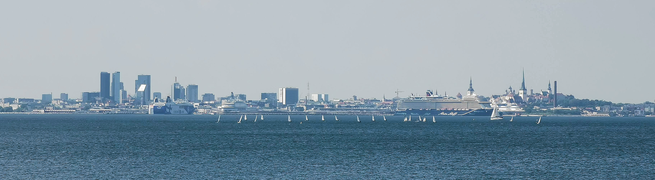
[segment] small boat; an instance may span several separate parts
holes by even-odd
[[[514,117],[513,115],[510,120],[510,122],[512,122]]]
[[[426,122],[426,119],[428,118],[424,117],[423,118],[423,122]]]
[[[254,122],[256,122],[258,117],[259,116],[255,116]]]
[[[407,122],[408,120],[407,116],[406,118],[405,116],[403,122]]]
[[[291,119],[289,114],[288,117],[288,122],[291,122]]]
[[[357,116],[357,122],[360,123],[361,123],[360,118],[359,120],[359,116]]]
[[[435,117],[433,115],[432,119],[433,123],[436,123]]]
[[[338,121],[339,121],[336,115],[335,116],[335,120]]]
[[[239,123],[240,124],[242,120],[243,116],[242,115],[237,123]]]
[[[307,121],[308,121],[308,117],[307,114],[305,118],[306,120]]]
[[[325,121],[324,116],[325,115],[322,115],[321,120],[324,121]]]
[[[493,109],[492,114],[490,118],[490,120],[499,120],[503,119],[503,116],[500,115],[498,111],[498,108],[497,107]]]
[[[219,123],[221,118],[221,115],[219,113],[218,119],[216,123]]]
[[[383,116],[383,120],[386,121],[387,121],[386,116]]]
[[[244,121],[247,121],[247,115],[244,115]]]
[[[542,116],[540,116],[536,124],[540,124],[540,122],[542,118]]]
[[[263,120],[264,120],[264,116],[262,114],[260,119]]]
[[[372,121],[375,122],[375,119],[373,115],[372,117]]]
[[[408,119],[408,122],[411,122],[412,120],[412,116],[410,115]]]

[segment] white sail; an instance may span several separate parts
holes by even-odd
[[[513,115],[510,120],[510,122],[512,122],[514,117]]]
[[[336,115],[335,116],[335,120],[338,121],[339,121]]]
[[[410,115],[408,119],[409,122],[413,121],[412,120],[412,116]]]
[[[540,122],[542,118],[542,116],[540,116],[536,124],[540,124]]]
[[[435,117],[433,115],[432,119],[433,123],[436,123]]]
[[[408,118],[406,117],[405,116],[403,122],[407,122]]]
[[[255,116],[254,122],[256,122],[258,117],[259,116]]]
[[[325,121],[324,116],[325,115],[322,115],[321,120],[324,121]]]
[[[243,116],[242,115],[237,123],[239,123],[240,124],[242,120]]]
[[[428,118],[424,117],[423,118],[423,122],[426,122],[426,119]]]
[[[291,122],[291,119],[289,114],[288,117],[288,122]]]
[[[387,121],[386,116],[383,116],[383,120],[386,121]]]
[[[361,122],[358,116],[357,117],[357,122]]]
[[[375,119],[373,115],[372,117],[372,121],[375,122]]]
[[[264,120],[264,116],[262,114],[260,119],[263,120]]]
[[[244,115],[244,121],[247,121],[247,115]]]
[[[219,123],[221,118],[221,115],[219,114],[218,118],[216,123]]]
[[[307,114],[305,118],[306,120],[307,121],[308,121],[308,117]]]
[[[492,114],[490,118],[490,120],[500,120],[504,118],[499,114],[499,113],[497,109],[499,108],[495,107],[492,112]]]

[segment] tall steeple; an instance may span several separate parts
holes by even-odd
[[[522,83],[521,88],[520,88],[518,93],[521,98],[523,102],[527,102],[528,101],[527,96],[528,96],[526,87],[525,86],[525,75],[524,71],[525,73],[524,69],[523,72]]]
[[[520,90],[527,90],[525,86],[525,74],[523,69],[523,72],[522,85]]]
[[[472,79],[470,76],[470,82],[469,87],[467,93],[468,96],[473,95],[474,91],[473,87],[472,86]]]

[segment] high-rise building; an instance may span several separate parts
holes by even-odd
[[[147,104],[152,100],[151,97],[151,76],[149,75],[138,75],[137,80],[135,80],[135,90],[136,98],[135,102],[139,102],[139,104]],[[141,91],[139,91],[139,88],[143,85],[145,85],[145,88]]]
[[[177,82],[175,82],[172,87],[172,93],[171,91],[172,97],[172,98],[174,101],[179,100],[185,100],[185,88]]]
[[[198,85],[192,84],[191,84],[187,86],[186,91],[186,95],[187,101],[192,102],[198,102],[199,98],[198,97]]]
[[[202,95],[202,100],[203,102],[207,102],[216,101],[215,95],[211,93],[206,93]]]
[[[65,101],[64,102],[68,101],[68,94],[66,93],[61,93],[60,96],[61,101]]]
[[[312,94],[311,96],[311,100],[312,100],[316,102],[327,102],[329,101],[328,94]]]
[[[284,87],[286,88],[281,88],[279,89],[278,98],[278,102],[284,105],[294,105],[298,103],[299,97],[299,93],[298,88]]]
[[[52,94],[42,94],[42,96],[41,103],[44,104],[48,104],[52,103],[53,97],[52,99]]]
[[[112,92],[112,99],[114,103],[121,103],[122,101],[122,93],[121,91],[122,87],[120,79],[120,72],[116,71],[118,72],[113,73],[112,76],[112,88],[111,86]]]
[[[163,100],[162,99],[162,97],[161,92],[154,92],[153,95],[153,99]]]
[[[111,99],[111,95],[110,84],[111,84],[110,79],[110,73],[106,72],[101,72],[100,76],[100,93],[103,100],[109,100]]]
[[[95,98],[102,99],[100,96],[101,93],[99,92],[83,92],[82,95],[82,101],[85,103],[95,103],[97,99]]]

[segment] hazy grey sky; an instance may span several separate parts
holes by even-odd
[[[510,86],[518,88],[521,82],[521,69],[525,68],[527,89],[546,89],[549,80],[558,80],[560,92],[582,98],[610,100],[616,102],[642,102],[655,100],[655,86],[653,82],[655,62],[655,1],[608,1],[594,0],[556,1],[552,0],[536,1],[459,1],[384,1],[378,0],[316,1],[93,1],[0,1],[0,62],[1,66],[0,97],[39,97],[44,93],[69,93],[72,98],[79,97],[83,91],[99,91],[100,71],[120,71],[126,90],[133,95],[134,81],[139,74],[152,74],[152,90],[167,95],[176,75],[180,84],[199,84],[200,94],[210,92],[223,97],[231,92],[248,94],[248,99],[258,99],[261,92],[277,92],[279,87],[299,87],[304,97],[308,81],[311,86],[310,93],[327,93],[333,98],[346,98],[356,95],[365,98],[393,97],[396,89],[405,91],[401,96],[433,89],[453,95],[465,92],[472,76],[476,93],[483,95],[501,94]]]

